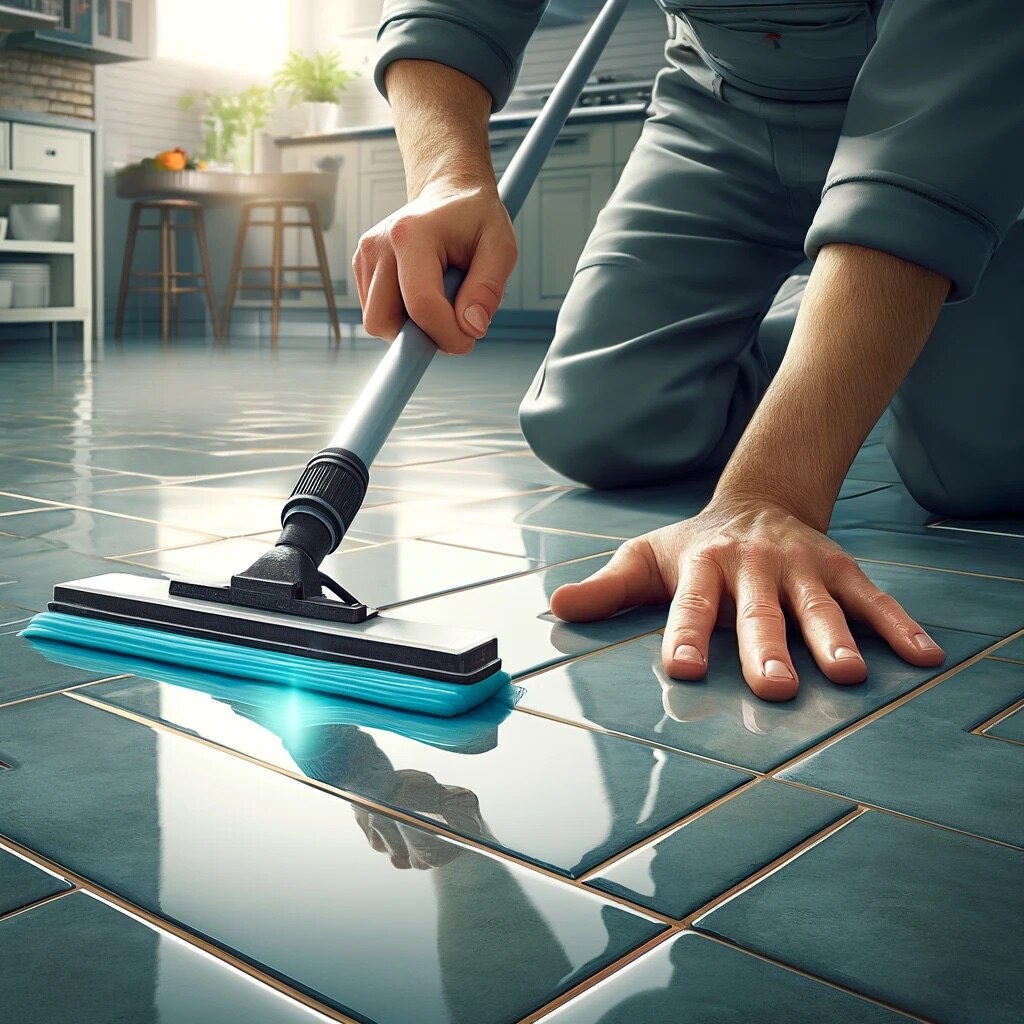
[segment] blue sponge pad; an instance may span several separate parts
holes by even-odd
[[[99,650],[127,654],[171,665],[182,665],[219,674],[329,693],[399,709],[443,717],[460,715],[480,705],[510,683],[509,674],[499,671],[474,684],[457,684],[384,670],[378,670],[182,635],[153,629],[52,612],[44,612],[34,617],[20,635],[27,638],[53,641]]]

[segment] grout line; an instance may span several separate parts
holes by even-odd
[[[857,803],[860,808],[864,810],[883,814],[906,821],[927,825],[931,827],[972,838],[987,843],[1019,852],[1024,851],[1024,847],[959,828],[872,803],[868,801],[820,789],[802,782],[786,779],[776,779],[775,781],[785,785],[822,795]]]
[[[65,877],[80,891],[96,897],[161,932],[169,934],[200,950],[284,995],[343,1024],[359,1024],[355,1019],[316,1000],[299,989],[291,986],[225,949],[148,910],[141,907],[86,877],[66,868],[42,854],[32,850],[0,832],[0,848],[5,847],[37,866]]]
[[[565,992],[559,995],[525,1017],[521,1018],[518,1024],[533,1024],[568,1002],[612,976],[620,972],[642,956],[653,950],[678,933],[677,929],[669,928],[643,943],[615,961],[581,981]]]
[[[26,703],[64,694],[69,694],[74,691],[103,683],[113,682],[120,679],[129,678],[129,674],[120,674],[100,679],[92,680],[55,690],[20,698],[0,704],[0,710]]]
[[[764,954],[741,945],[726,938],[701,931],[696,933],[708,940],[754,957],[763,962],[865,1001],[900,1015],[919,1024],[937,1024],[930,1019],[920,1016],[910,1011],[867,994],[861,991],[831,980],[808,972],[783,961],[775,960]]]
[[[1022,697],[1008,707],[998,712],[981,723],[969,731],[974,735],[984,735],[987,730],[1000,723],[1024,707],[1024,697]],[[996,739],[1003,739],[1003,737],[990,737]],[[1010,740],[1009,742],[1020,742],[1018,741]]]
[[[580,662],[641,639],[662,635],[664,627],[660,627],[612,643],[592,651],[588,651],[579,655],[534,669],[517,676],[514,681],[518,682],[536,677],[549,671]],[[584,558],[599,557],[598,555],[584,556]],[[570,563],[557,563],[561,565]]]
[[[879,559],[875,559],[853,556],[858,563],[866,563],[897,566],[927,571],[939,572],[976,578],[993,579],[1015,582],[1024,582],[1024,577],[1003,576],[956,569],[944,568],[916,563],[910,563]]]
[[[580,881],[588,882],[616,863],[626,858],[637,851],[655,843],[722,805],[764,781],[764,776],[758,776],[745,782],[707,804],[693,811],[679,819],[663,827],[653,834],[634,843],[586,871],[579,876]]]
[[[1000,640],[960,663],[950,668],[924,683],[815,744],[776,767],[768,773],[768,777],[774,778],[787,769],[863,728],[978,662],[986,657],[988,652],[1004,642]]]
[[[1004,658],[990,655],[989,660],[997,661],[1002,663],[1018,665],[1024,665],[1024,659]]]
[[[0,923],[4,922],[69,895],[80,890],[74,885],[71,889],[67,889],[47,896],[6,913],[0,914]],[[22,859],[28,860],[28,857]],[[39,865],[33,864],[34,867]]]
[[[401,809],[384,804],[363,795],[320,781],[222,745],[193,733],[181,731],[173,726],[97,700],[78,693],[67,693],[68,698],[144,726],[152,730],[173,735],[184,741],[197,743],[210,749],[224,753],[311,787],[341,798],[351,803],[394,820],[409,824],[442,838],[504,862],[523,868],[617,904],[639,915],[666,923],[672,920],[666,916],[650,910],[621,897],[597,892],[576,878],[560,873],[503,848],[492,847],[477,839],[456,833],[431,819],[421,818]]]

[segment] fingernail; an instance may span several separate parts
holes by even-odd
[[[467,322],[482,336],[487,330],[489,325],[489,318],[484,308],[480,304],[475,304],[468,307],[465,311],[464,316]]]
[[[918,649],[923,652],[930,652],[941,649],[926,633],[918,633],[912,638]]]
[[[858,652],[850,648],[841,646],[835,649],[833,653],[834,660],[855,659],[859,658]]]
[[[768,660],[764,663],[763,670],[765,676],[772,679],[793,679],[793,674],[785,663],[777,660]]]
[[[702,654],[695,646],[683,644],[677,646],[673,654],[673,660],[703,665],[705,660]]]

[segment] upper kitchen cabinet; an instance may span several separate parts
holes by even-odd
[[[155,0],[14,0],[15,4],[27,8],[43,9],[56,15],[59,20],[55,27],[12,33],[7,46],[40,50],[99,63],[146,59],[151,56],[154,32]]]

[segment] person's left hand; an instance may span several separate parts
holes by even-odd
[[[551,611],[561,619],[580,622],[606,618],[625,608],[671,601],[661,654],[666,673],[676,679],[700,679],[706,673],[709,638],[716,624],[734,617],[743,674],[752,691],[764,700],[791,700],[798,690],[798,677],[787,647],[784,611],[794,617],[821,671],[835,684],[857,684],[866,678],[867,669],[847,623],[847,616],[869,623],[903,659],[922,668],[940,665],[945,653],[892,597],[880,591],[838,545],[778,504],[769,501],[718,496],[696,517],[625,542],[605,567],[580,583],[563,585],[551,597]]]

